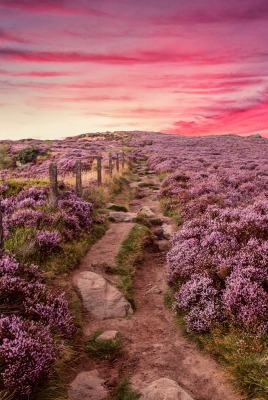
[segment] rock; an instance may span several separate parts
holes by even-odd
[[[149,385],[149,386],[142,390],[142,396],[140,400],[192,400],[194,399],[189,395],[174,381],[170,379],[166,378],[162,378],[155,381]]]
[[[148,294],[161,294],[163,290],[159,287],[156,285],[150,288],[150,289],[145,292]]]
[[[76,284],[83,300],[83,303],[87,311],[93,315],[97,319],[101,320],[115,318],[123,318],[130,314],[134,314],[132,308],[129,302],[125,299],[123,294],[117,289],[108,283],[102,276],[90,271],[85,271],[78,274],[76,280]]]
[[[130,222],[134,221],[137,217],[137,213],[126,212],[116,211],[112,211],[109,213],[109,217],[111,218],[116,222]]]
[[[171,239],[175,231],[174,230],[173,226],[170,224],[165,223],[162,225],[163,235],[165,239]]]
[[[165,240],[161,240],[157,241],[157,243],[158,247],[161,252],[164,251],[165,251],[169,250],[170,246],[170,242],[168,240],[164,239]]]
[[[149,175],[155,175],[156,173],[156,172],[152,170],[148,170],[147,173]]]
[[[118,339],[119,336],[119,332],[114,330],[109,330],[111,331],[106,331],[99,335],[95,340],[97,342],[104,342],[110,340],[114,340]]]
[[[68,390],[69,400],[104,400],[108,399],[109,392],[104,386],[104,380],[100,378],[97,370],[90,371],[86,371],[79,373],[76,377],[71,383]]]
[[[142,206],[144,207],[140,208],[139,213],[146,217],[155,217],[155,213],[147,206]]]

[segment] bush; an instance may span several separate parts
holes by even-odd
[[[19,151],[16,157],[18,161],[22,164],[25,164],[34,161],[37,157],[39,153],[39,148],[36,146],[29,146]]]

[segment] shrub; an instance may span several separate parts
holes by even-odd
[[[39,153],[39,148],[36,146],[29,146],[19,151],[16,156],[17,160],[22,164],[30,163],[36,159]]]

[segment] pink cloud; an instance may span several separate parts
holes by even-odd
[[[259,132],[264,132],[268,135],[267,115],[268,111],[268,98],[263,99],[263,100],[245,108],[235,108],[230,110],[226,110],[219,114],[201,118],[195,121],[185,121],[181,120],[174,122],[172,126],[164,130],[168,133],[180,134],[187,135],[201,135],[227,133],[248,134]]]
[[[38,13],[42,14],[47,13],[65,15],[88,15],[92,16],[101,17],[108,16],[108,14],[98,10],[92,8],[88,6],[84,6],[78,2],[75,2],[72,6],[72,4],[64,0],[11,0],[1,0],[0,8],[1,7],[34,13]]]
[[[225,63],[230,63],[245,58],[245,56],[222,52],[218,54],[210,55],[206,53],[196,52],[180,52],[164,50],[154,51],[134,51],[128,54],[110,53],[94,53],[72,52],[64,52],[56,51],[52,52],[48,51],[31,51],[7,48],[0,49],[0,58],[18,62],[39,62],[43,63],[50,62],[58,63],[85,62],[97,63],[101,64],[122,65],[149,64],[160,63],[192,63],[200,65],[213,65]]]
[[[7,30],[0,29],[0,43],[14,42],[17,43],[29,43],[29,42],[21,37],[19,37],[6,31]]]

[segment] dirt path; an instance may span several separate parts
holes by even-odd
[[[123,356],[110,362],[98,360],[94,361],[92,367],[98,369],[101,377],[107,382],[107,386],[114,386],[124,376],[128,378],[135,389],[139,391],[153,381],[164,377],[173,379],[189,393],[196,400],[239,400],[243,398],[238,395],[227,381],[225,374],[219,365],[209,357],[201,353],[195,346],[182,335],[176,326],[172,315],[163,304],[163,292],[166,288],[165,275],[166,256],[165,252],[155,251],[148,249],[145,255],[145,259],[135,280],[134,296],[137,309],[132,317],[124,319],[113,319],[101,321],[97,321],[87,316],[85,323],[85,335],[89,335],[99,329],[106,330],[117,330],[122,332],[124,352]],[[87,269],[89,262],[97,264],[104,262],[114,264],[113,259],[132,224],[120,224],[113,224],[104,237],[91,250],[81,265],[81,269]],[[156,194],[152,188],[146,187],[142,189],[142,198],[134,200],[130,205],[130,211],[137,211],[143,206],[149,206],[157,216],[161,216]],[[152,182],[159,183],[156,177],[151,177]]]

